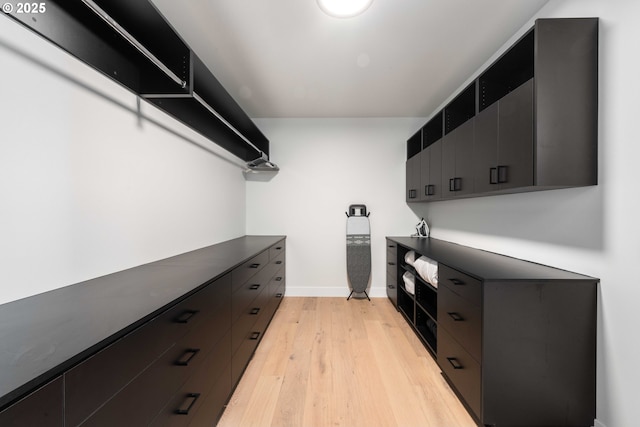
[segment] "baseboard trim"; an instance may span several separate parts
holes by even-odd
[[[351,290],[343,286],[339,287],[292,287],[287,283],[285,296],[300,297],[342,297],[347,298],[349,295],[350,291]],[[386,292],[386,288],[373,288],[366,291],[370,297],[375,298],[387,297]]]
[[[594,427],[606,427],[606,425],[605,424],[601,422],[596,419],[595,421],[594,419]]]

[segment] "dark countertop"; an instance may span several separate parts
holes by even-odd
[[[490,281],[516,281],[521,280],[525,281],[564,280],[587,280],[592,282],[598,279],[556,268],[486,251],[432,238],[404,237],[386,237],[399,244],[412,249],[418,253],[481,280]]]
[[[244,236],[197,250],[33,296],[0,305],[0,410],[34,388],[54,378],[67,369],[154,317],[162,311],[187,297],[209,282],[221,276],[286,237],[284,236]]]

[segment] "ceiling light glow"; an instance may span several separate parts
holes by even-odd
[[[317,0],[319,7],[328,15],[340,18],[347,18],[357,16],[366,10],[374,0]]]

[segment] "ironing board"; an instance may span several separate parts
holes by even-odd
[[[347,258],[347,271],[348,279],[350,283],[351,291],[347,299],[348,301],[354,293],[361,294],[363,293],[370,302],[370,299],[366,291],[369,281],[371,269],[370,225],[365,205],[350,205],[347,214],[346,244]]]

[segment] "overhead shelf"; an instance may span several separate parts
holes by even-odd
[[[260,157],[268,157],[270,145],[268,140],[196,55],[166,21],[153,4],[146,0],[51,0],[46,3],[46,9],[43,13],[19,14],[14,11],[9,16],[82,61],[149,101],[233,154],[248,162]]]

